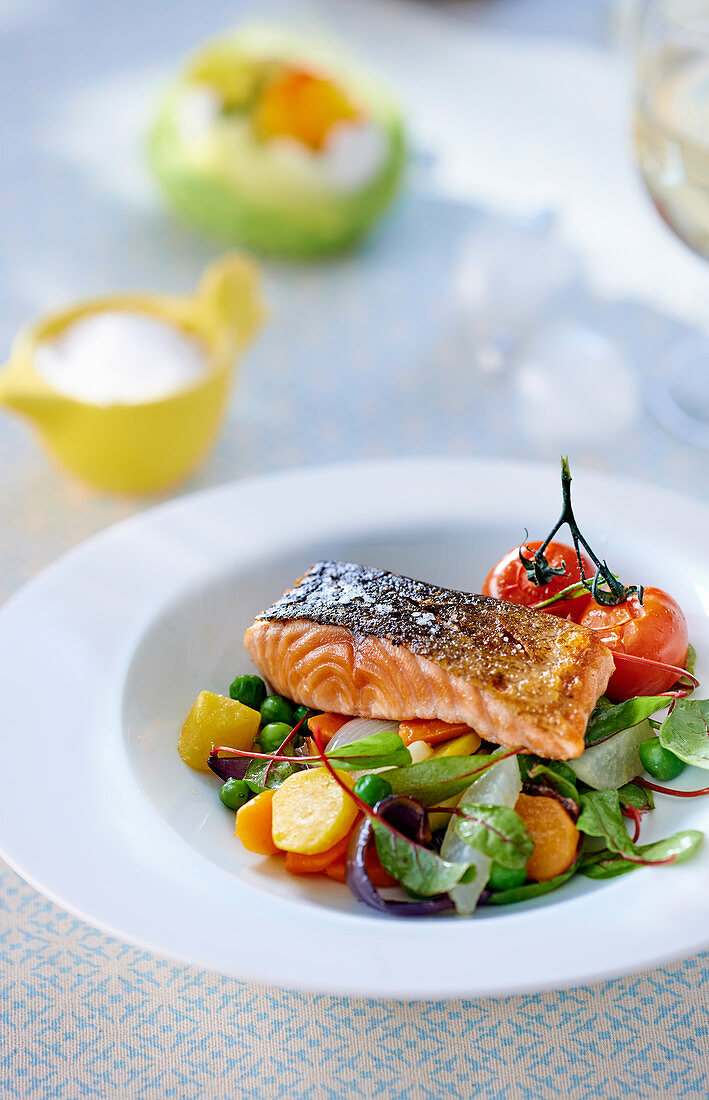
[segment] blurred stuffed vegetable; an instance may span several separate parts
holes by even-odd
[[[367,78],[296,40],[271,32],[251,30],[220,39],[199,51],[167,93],[150,134],[150,161],[169,203],[181,218],[204,233],[263,252],[294,258],[316,257],[339,251],[357,241],[390,205],[399,187],[406,158],[402,120],[395,106]]]

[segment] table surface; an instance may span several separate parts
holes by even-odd
[[[660,350],[688,326],[704,327],[709,273],[658,223],[633,172],[627,143],[628,61],[611,43],[618,21],[600,0],[460,0],[429,5],[341,0],[307,7],[280,3],[279,18],[323,22],[390,79],[408,108],[416,154],[408,192],[391,218],[358,254],[320,266],[264,265],[272,320],[246,362],[225,429],[209,461],[181,492],[272,469],[355,458],[409,454],[479,454],[541,459],[559,454],[559,434],[529,431],[528,408],[513,375],[485,382],[472,367],[471,339],[455,304],[462,243],[486,226],[503,226],[553,196],[559,237],[580,259],[583,277],[555,309],[613,340],[641,394]],[[3,1096],[252,1097],[534,1097],[707,1096],[709,954],[703,954],[647,973],[587,988],[495,1000],[403,1004],[307,995],[261,988],[175,965],[105,936],[55,907],[0,864],[0,957],[4,998],[0,1010],[0,1092]],[[187,290],[216,251],[172,222],[162,209],[142,164],[140,142],[154,92],[191,45],[226,26],[244,5],[126,0],[119,8],[78,0],[23,5],[16,0],[0,12],[0,75],[7,110],[2,119],[3,264],[0,327],[6,347],[21,322],[74,297],[120,288]],[[155,502],[103,497],[70,481],[49,466],[22,422],[0,414],[0,597],[8,595],[56,555],[96,531]],[[573,438],[573,462],[669,485],[707,499],[706,456],[664,433],[640,405],[614,434],[600,427],[602,394]]]

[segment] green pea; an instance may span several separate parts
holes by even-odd
[[[310,714],[311,708],[301,705],[299,705],[294,708],[293,715],[294,724],[296,725],[303,720]],[[307,729],[305,727],[301,727],[301,732],[307,735]]]
[[[381,800],[392,794],[392,787],[390,783],[379,775],[373,774],[368,774],[357,779],[354,786],[354,793],[368,805],[373,807]]]
[[[493,861],[491,868],[487,886],[492,890],[497,892],[514,888],[521,886],[526,882],[527,878],[526,868],[524,867],[513,869],[503,867]]]
[[[257,739],[264,753],[274,754],[292,731],[292,726],[284,722],[273,722],[264,726],[261,730]]]
[[[266,687],[264,681],[257,675],[241,675],[236,677],[230,685],[229,692],[231,699],[237,701],[254,710],[259,710],[266,696]]]
[[[266,725],[272,723],[287,723],[292,726],[293,724],[293,708],[291,703],[286,699],[279,695],[272,695],[266,697],[261,704],[260,709],[262,725]]]
[[[685,769],[685,764],[673,753],[662,746],[658,738],[654,737],[642,743],[639,749],[640,760],[646,772],[653,777],[662,781],[670,780],[678,776]]]
[[[219,791],[219,795],[220,799],[225,806],[232,810],[237,810],[249,800],[252,796],[252,792],[245,781],[233,778],[229,778],[224,782]]]

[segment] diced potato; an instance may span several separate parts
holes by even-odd
[[[437,758],[444,757],[464,756],[474,754],[480,746],[481,740],[477,733],[470,731],[447,742],[442,746],[433,751],[433,756]]]
[[[196,770],[209,771],[207,760],[214,744],[244,750],[251,749],[260,727],[260,713],[232,699],[204,690],[198,696],[183,725],[178,742],[178,750],[184,762]]]
[[[438,829],[447,827],[451,819],[451,815],[444,812],[433,812],[428,815],[430,829],[434,831]],[[443,807],[455,808],[460,800],[460,794],[456,794],[450,798],[440,802],[439,805]]]
[[[274,844],[280,849],[303,854],[312,854],[326,851],[347,835],[357,816],[357,806],[325,768],[297,772],[288,778],[274,793],[272,835]],[[337,773],[350,789],[354,784],[346,772]]]

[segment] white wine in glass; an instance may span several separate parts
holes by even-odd
[[[640,31],[635,100],[635,148],[640,169],[655,206],[669,227],[695,251],[709,258],[709,0],[647,0]],[[650,390],[652,409],[665,426],[689,442],[709,447],[709,346],[698,352],[696,340],[670,348]]]

